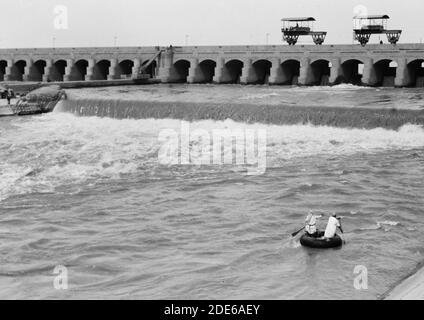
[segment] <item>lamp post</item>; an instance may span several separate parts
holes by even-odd
[[[270,33],[266,33],[266,45],[270,44],[269,43],[269,39]]]
[[[189,36],[187,33],[185,36],[185,46],[188,46]]]

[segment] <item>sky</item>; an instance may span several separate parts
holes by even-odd
[[[328,31],[326,44],[352,44],[352,18],[356,13],[385,14],[390,15],[389,28],[403,30],[400,43],[419,43],[424,41],[424,0],[294,0],[290,1],[286,0],[0,0],[1,7],[0,30],[0,48],[67,47],[131,46],[206,45],[245,45],[282,44],[281,27],[281,18],[286,17],[312,16],[316,18],[315,31]],[[309,37],[300,39],[299,43],[313,43]],[[372,42],[378,42],[380,36],[374,36]]]

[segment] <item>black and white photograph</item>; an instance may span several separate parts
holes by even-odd
[[[266,313],[264,301],[424,300],[424,1],[418,0],[79,0],[0,0],[0,300],[53,300],[58,301],[103,300],[166,301],[149,319],[213,319],[225,316],[235,319],[258,319]],[[205,303],[205,307],[196,306],[195,301]]]

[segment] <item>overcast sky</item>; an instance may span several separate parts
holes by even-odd
[[[403,32],[400,42],[407,43],[424,41],[424,0],[364,0],[360,1],[344,0],[159,0],[0,0],[1,7],[0,30],[0,48],[25,47],[51,47],[54,40],[57,47],[88,46],[111,46],[115,44],[122,46],[183,45],[187,42],[190,45],[266,44],[268,35],[269,44],[281,44],[281,18],[286,17],[313,16],[317,19],[315,31],[328,31],[326,43],[336,44],[352,43],[352,19],[355,9],[367,10],[369,14],[387,14],[391,17],[389,28],[402,28]],[[56,6],[66,6],[68,29],[56,29],[58,21],[61,28],[65,25],[62,9],[55,13]],[[301,41],[307,43],[312,41],[308,38]],[[374,36],[373,42],[378,42],[378,36]]]

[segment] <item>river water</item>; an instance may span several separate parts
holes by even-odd
[[[0,298],[11,299],[23,298],[80,299],[95,298],[142,299],[377,299],[416,267],[423,259],[424,130],[420,123],[424,104],[422,91],[415,89],[372,89],[343,86],[319,88],[290,88],[259,86],[155,85],[143,87],[123,87],[68,90],[69,101],[59,105],[53,113],[39,116],[0,118]],[[182,127],[195,131],[233,130],[266,133],[266,171],[248,174],[252,166],[241,164],[166,164],[160,161],[161,132],[181,132]],[[300,228],[309,210],[325,215],[318,223],[324,229],[329,212],[337,212],[342,218],[346,244],[340,249],[320,250],[303,248],[290,234]],[[53,269],[59,265],[67,266],[68,290],[55,290]],[[368,289],[358,290],[354,287],[356,266],[365,267],[368,273]],[[302,121],[296,124],[282,110],[294,106],[302,107]],[[344,109],[370,113],[348,122],[338,120]],[[331,122],[322,113],[322,107],[333,108]],[[363,120],[386,117],[384,124]],[[195,153],[197,144],[191,140],[188,151]]]

